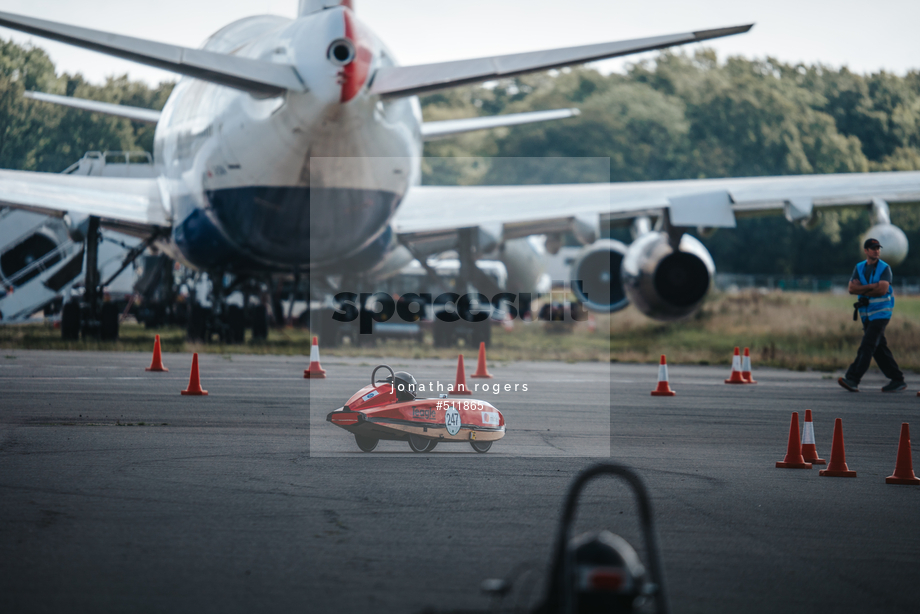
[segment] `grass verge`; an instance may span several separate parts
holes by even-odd
[[[633,308],[608,316],[597,316],[597,330],[592,333],[584,323],[577,324],[571,332],[558,333],[558,325],[548,328],[543,323],[517,324],[511,333],[495,326],[488,359],[494,362],[525,360],[655,362],[665,353],[670,364],[729,364],[734,346],[751,348],[754,365],[829,371],[845,368],[853,359],[862,334],[861,324],[852,321],[852,297],[827,294],[749,292],[712,294],[697,313],[686,321],[663,323],[650,320]],[[44,323],[15,326],[0,326],[0,346],[9,361],[16,358],[10,351],[18,349],[62,350],[151,351],[155,333],[159,333],[164,352],[223,353],[229,360],[233,354],[309,355],[311,332],[298,329],[271,329],[267,342],[248,341],[240,345],[200,344],[187,342],[182,328],[166,328],[154,332],[135,324],[123,324],[118,342],[61,341],[59,331]],[[886,332],[889,344],[902,369],[920,371],[920,297],[897,297],[894,319]],[[459,350],[433,348],[429,337],[423,345],[407,340],[380,340],[375,347],[322,348],[323,357],[349,356],[373,358],[455,358]],[[469,362],[477,348],[462,348]]]

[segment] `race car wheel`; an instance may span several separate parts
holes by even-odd
[[[430,451],[437,442],[434,440],[410,433],[408,437],[409,446],[412,451],[418,453]]]
[[[366,437],[355,435],[355,439],[358,446],[363,452],[372,452],[377,446],[380,440],[375,438],[370,437]]]
[[[471,440],[470,443],[471,447],[478,453],[485,453],[489,451],[493,442],[491,441],[479,441]]]
[[[431,441],[430,439],[430,444],[426,451],[426,452],[430,452],[434,450],[438,443],[438,440],[436,440],[432,439]]]

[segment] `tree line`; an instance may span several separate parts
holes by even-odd
[[[81,75],[59,74],[43,49],[0,40],[0,168],[49,172],[60,172],[78,160],[86,151],[122,151],[138,150],[153,151],[154,126],[31,100],[22,97],[25,91],[37,91],[145,108],[162,109],[175,83],[167,82],[153,88],[142,82],[131,81],[125,76],[108,78],[102,86],[87,82]]]
[[[462,135],[426,144],[423,168],[426,183],[460,184],[555,183],[578,181],[633,181],[920,169],[920,71],[912,71],[903,77],[883,72],[866,75],[823,65],[787,64],[774,59],[718,58],[713,50],[701,49],[692,53],[667,51],[628,66],[625,73],[604,75],[590,68],[567,69],[434,93],[420,98],[425,121],[571,107],[581,109],[577,118]],[[90,150],[153,150],[153,126],[23,99],[23,91],[34,90],[160,110],[175,85],[169,81],[154,87],[122,77],[110,78],[102,86],[86,82],[81,75],[58,74],[43,50],[0,40],[0,168],[58,172]],[[722,272],[847,275],[860,255],[859,236],[870,226],[868,211],[824,212],[818,227],[810,231],[774,217],[739,220],[737,230],[720,232],[703,239]],[[909,207],[892,207],[892,221],[904,229],[915,249],[895,274],[920,276],[920,213]],[[626,230],[614,227],[612,235],[626,239]]]

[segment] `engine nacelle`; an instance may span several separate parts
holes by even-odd
[[[571,289],[579,301],[589,310],[604,313],[612,313],[623,309],[630,304],[620,279],[621,263],[628,250],[627,246],[616,240],[602,239],[587,247],[578,254],[571,268]]]
[[[873,225],[863,236],[859,246],[861,256],[862,254],[862,246],[865,240],[870,237],[877,239],[882,246],[881,255],[881,259],[890,265],[896,266],[904,261],[908,253],[909,246],[909,242],[904,232],[898,227],[890,223],[886,224]]]
[[[714,263],[708,251],[697,239],[688,234],[683,234],[676,252],[670,245],[667,234],[662,232],[650,232],[636,239],[630,246],[623,259],[621,270],[621,278],[626,297],[644,314],[657,320],[676,320],[690,315],[700,306],[710,287],[715,271]]]

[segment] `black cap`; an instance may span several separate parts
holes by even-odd
[[[882,247],[876,239],[872,238],[868,238],[864,243],[864,249],[875,248],[880,248]]]

